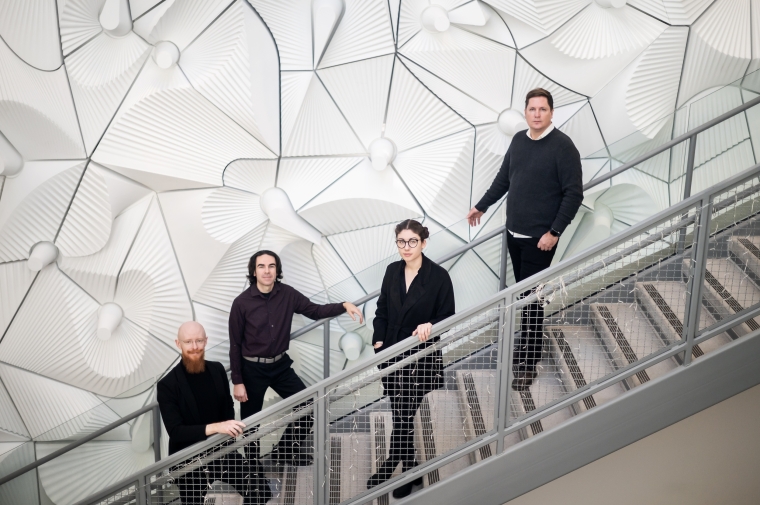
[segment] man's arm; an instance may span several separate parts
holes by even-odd
[[[495,203],[506,194],[510,186],[509,171],[511,144],[499,170],[491,185],[484,195],[474,207],[476,209],[481,212],[486,212],[489,207]]]
[[[553,230],[561,234],[574,218],[583,200],[582,166],[579,153],[574,145],[570,144],[566,149],[558,153],[557,168],[558,175],[563,194],[559,209],[551,226]]]
[[[230,342],[229,352],[232,383],[238,385],[243,383],[242,376],[242,348],[245,326],[245,315],[237,299],[233,303],[230,311],[228,325],[228,331]]]
[[[344,303],[337,303],[320,305],[312,302],[304,295],[295,289],[291,287],[294,300],[294,311],[307,317],[314,320],[337,316],[347,311],[346,307]]]

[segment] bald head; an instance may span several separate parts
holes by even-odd
[[[202,338],[205,339],[206,335],[204,327],[199,323],[195,321],[187,321],[180,326],[178,331],[177,340],[184,341],[190,339]]]
[[[204,327],[200,323],[193,321],[189,321],[182,324],[179,329],[175,343],[180,350],[182,355],[182,361],[186,369],[190,373],[199,373],[205,371],[205,348],[207,339]]]

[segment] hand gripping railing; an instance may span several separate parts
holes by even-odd
[[[366,503],[422,476],[429,485],[453,473],[466,463],[503,452],[514,444],[598,403],[643,383],[660,366],[689,366],[701,345],[709,352],[710,345],[760,315],[760,301],[729,315],[712,318],[703,306],[708,257],[732,239],[760,235],[760,164],[690,198],[569,259],[500,292],[481,303],[434,326],[433,335],[441,339],[413,353],[419,342],[413,338],[406,339],[354,368],[343,371],[245,420],[247,432],[235,441],[220,434],[177,453],[80,503],[162,503],[166,490],[191,473],[305,418],[313,418],[313,465],[299,471],[285,469],[281,475],[283,494],[318,504]],[[589,374],[576,365],[575,383],[550,384],[540,377],[543,398],[512,390],[514,341],[520,317],[531,303],[540,302],[545,306],[547,325],[569,332],[567,336],[552,337],[561,344],[584,325],[578,309],[588,312],[600,304],[608,306],[632,296],[643,296],[643,284],[663,290],[669,285],[684,292],[661,293],[668,299],[671,325],[682,324],[680,334],[619,366]],[[372,433],[374,421],[388,414],[389,407],[377,389],[384,380],[438,355],[442,356],[447,380],[471,379],[478,373],[491,379],[487,390],[481,390],[480,431],[470,430],[468,412],[476,412],[457,395],[468,386],[434,388],[425,398],[415,416],[415,436],[420,437],[423,458],[419,466],[369,490],[355,490],[344,497],[339,471],[351,472],[367,462],[376,448],[340,453],[341,444],[358,443]],[[633,325],[652,324],[645,312],[637,311]],[[444,409],[452,399],[456,408],[450,412]],[[340,466],[341,457],[358,458]],[[598,338],[592,331],[585,344]],[[584,342],[568,346],[571,352]],[[485,405],[492,400],[491,413]],[[585,373],[585,383],[577,380]]]
[[[689,144],[683,194],[684,200],[691,195],[697,139],[697,135],[759,104],[759,96],[709,121],[631,161],[585,184],[583,188],[586,191],[688,140]],[[139,410],[57,451],[1,478],[0,485],[4,484],[23,474],[68,452],[149,411],[153,411],[153,430],[154,434],[153,447],[158,461],[160,453],[160,419],[156,403],[152,403]],[[437,263],[443,263],[460,255],[500,235],[502,236],[501,259],[499,271],[499,289],[503,290],[506,284],[507,257],[506,240],[506,226],[501,226],[437,259]],[[330,322],[332,318],[327,318],[309,324],[291,334],[291,340],[323,325],[324,351],[324,377],[330,376],[329,354],[330,348]],[[379,290],[368,294],[354,302],[357,306],[379,296]],[[746,311],[736,316],[736,321],[742,322],[751,319],[755,311]],[[716,329],[706,334],[713,336],[719,334],[725,326],[733,323],[716,323]],[[553,285],[543,287],[542,293],[545,297],[560,287]],[[693,218],[686,218],[678,225],[683,229],[687,222],[692,222]],[[672,349],[662,355],[666,357],[676,353]],[[536,295],[523,301],[527,303],[535,300]],[[597,250],[605,242],[588,252]],[[594,268],[603,268],[603,265],[597,264]],[[651,237],[649,242],[654,242],[657,238]],[[676,208],[684,207],[682,202]],[[625,254],[617,253],[621,258]],[[664,211],[670,212],[673,208]]]

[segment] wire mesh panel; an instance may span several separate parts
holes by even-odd
[[[329,423],[329,469],[330,503],[341,503],[425,462],[459,449],[470,441],[493,431],[497,393],[497,343],[501,308],[487,308],[452,328],[445,334],[434,338],[335,385],[327,394]],[[495,443],[474,454],[460,458],[415,480],[412,485],[429,485],[495,452]],[[377,498],[376,503],[390,503],[402,494],[397,491]]]
[[[760,302],[760,211],[760,197],[756,190],[757,180],[753,179],[714,197],[707,251],[703,272],[702,303],[699,329],[703,329],[715,323],[757,306]],[[738,325],[725,334],[719,335],[699,345],[707,352],[750,332],[760,329],[760,318],[755,318]]]
[[[139,486],[137,482],[131,484],[103,499],[92,504],[93,505],[136,505],[140,503],[137,497],[137,493]]]
[[[691,208],[595,255],[582,263],[524,291],[514,306],[514,326],[517,331],[513,343],[511,388],[517,393],[509,398],[510,419],[518,420],[543,407],[559,402],[567,396],[597,383],[682,339],[687,311],[687,283],[691,273],[684,269],[684,259],[692,258],[698,208]],[[529,437],[556,426],[574,415],[610,401],[629,389],[666,373],[677,365],[676,359],[668,359],[621,382],[584,397],[575,403],[531,424],[523,430],[522,437]]]

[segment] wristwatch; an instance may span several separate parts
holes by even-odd
[[[553,236],[559,238],[561,234],[562,233],[558,232],[552,228],[550,228],[549,233]]]

